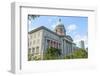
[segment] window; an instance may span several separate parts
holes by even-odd
[[[30,45],[31,47],[32,43],[30,40]]]
[[[29,46],[29,40],[28,42],[28,48]]]
[[[30,39],[32,39],[32,35],[31,34]]]
[[[35,40],[33,40],[33,46],[35,44]]]
[[[39,52],[39,47],[36,47],[36,54],[40,53]]]
[[[35,48],[32,48],[32,54],[34,54]]]
[[[31,54],[31,48],[28,48],[28,53]]]
[[[34,38],[36,38],[36,32],[34,35]]]
[[[38,38],[37,43],[38,45],[40,41],[40,40]]]
[[[38,32],[38,38],[40,36],[40,32]]]

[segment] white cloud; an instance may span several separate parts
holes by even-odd
[[[82,36],[78,34],[76,36],[75,34],[74,41],[78,47],[79,45],[79,41],[83,40],[85,45],[85,48],[88,47],[88,39],[87,35]]]
[[[51,29],[54,30],[56,26],[56,24],[52,24],[54,25],[51,25]]]
[[[70,24],[67,28],[67,33],[69,33],[77,29],[77,25],[73,24]]]
[[[48,22],[51,22],[52,20],[53,19],[48,19]]]

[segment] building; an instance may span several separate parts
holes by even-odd
[[[88,51],[88,47],[84,50],[86,50],[87,53]]]
[[[54,30],[55,31],[52,31],[49,29],[43,26],[37,28],[33,30],[28,33],[28,52],[29,54],[33,54],[33,56],[38,56],[42,58],[40,59],[43,59],[43,55],[44,55],[47,49],[47,48],[52,47],[58,48],[61,49],[62,57],[63,57],[73,52],[75,48],[76,44],[75,46],[75,43],[73,43],[73,39],[70,37],[72,36],[66,35],[66,30],[63,24],[62,25],[60,18],[59,21],[56,26]]]
[[[82,40],[79,42],[80,48],[85,49],[84,41]]]

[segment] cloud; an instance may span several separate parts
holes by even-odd
[[[67,33],[69,33],[77,29],[77,25],[73,24],[69,24],[71,25],[68,25],[67,29]]]
[[[79,48],[79,43],[82,39],[84,41],[85,47],[85,48],[88,47],[88,39],[87,35],[82,36],[78,34],[76,36],[75,34],[74,41]]]
[[[53,29],[54,30],[56,26],[56,24],[52,24],[54,25],[51,25],[51,29]]]
[[[52,19],[48,19],[48,22],[52,22]]]

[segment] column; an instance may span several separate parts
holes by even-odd
[[[58,42],[56,42],[56,46],[58,49]]]
[[[54,40],[54,48],[56,48],[56,42]]]
[[[54,41],[52,41],[52,47],[54,47]]]
[[[57,44],[55,40],[54,43],[54,47],[57,48]]]
[[[55,42],[55,45],[57,49],[57,42]]]
[[[49,42],[49,49],[51,46],[51,39]]]
[[[45,51],[47,48],[47,39],[45,39]]]
[[[51,39],[51,47],[53,47],[53,41]]]

